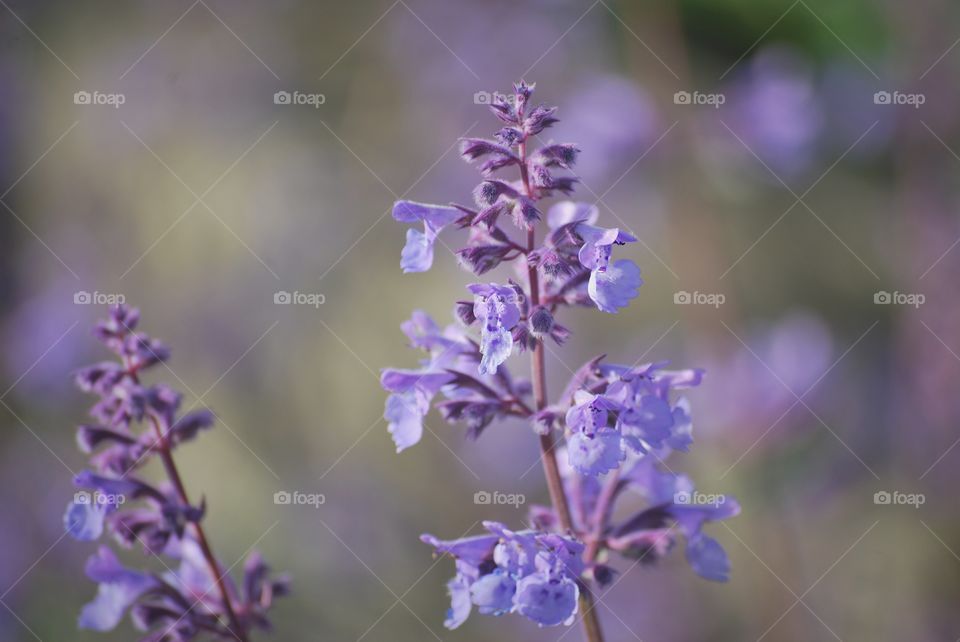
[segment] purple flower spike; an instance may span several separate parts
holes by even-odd
[[[62,518],[66,532],[79,541],[95,541],[108,534],[125,548],[140,547],[148,554],[181,560],[179,573],[159,575],[124,568],[107,546],[101,546],[85,567],[88,577],[99,584],[96,598],[81,609],[78,627],[100,631],[112,631],[129,610],[134,626],[147,633],[142,642],[188,641],[203,633],[217,639],[247,642],[250,630],[270,628],[267,612],[274,598],[288,593],[287,579],[270,579],[267,568],[254,553],[254,563],[246,575],[246,592],[239,592],[212,553],[202,522],[207,509],[205,500],[192,504],[185,490],[172,452],[214,424],[215,416],[207,409],[180,414],[181,394],[163,383],[148,384],[140,379],[152,367],[170,357],[168,347],[136,329],[140,318],[136,308],[113,306],[107,319],[97,324],[94,333],[119,359],[81,369],[74,377],[79,388],[100,397],[90,412],[98,423],[80,425],[77,431],[78,448],[90,455],[91,470],[82,470],[73,481],[79,490]],[[156,485],[134,473],[155,456],[161,458],[168,482]]]
[[[446,583],[451,602],[443,625],[452,630],[463,624],[474,609],[483,615],[519,614],[543,627],[565,625],[582,618],[590,642],[604,642],[592,594],[614,583],[617,557],[656,562],[681,545],[692,570],[707,580],[726,581],[731,565],[720,543],[705,534],[708,523],[738,515],[739,505],[731,496],[698,494],[690,477],[670,471],[663,462],[674,452],[686,452],[694,441],[691,405],[679,392],[701,384],[703,370],[664,370],[666,362],[629,366],[607,363],[603,354],[580,366],[557,399],[547,396],[549,367],[545,341],[563,345],[572,335],[562,323],[564,308],[577,305],[613,314],[628,306],[644,282],[634,261],[613,257],[614,247],[638,241],[631,233],[600,226],[597,206],[570,200],[543,202],[574,190],[578,179],[569,173],[581,150],[573,143],[536,144],[541,133],[558,122],[556,107],[533,104],[534,84],[517,82],[511,95],[493,94],[488,107],[501,123],[492,137],[461,140],[461,156],[477,166],[483,178],[472,194],[476,210],[400,202],[393,212],[398,221],[425,221],[426,232],[410,231],[403,261],[404,271],[422,271],[431,265],[433,240],[440,229],[452,222],[470,231],[465,245],[455,252],[462,266],[479,275],[513,262],[513,278],[503,284],[478,282],[468,286],[474,301],[455,301],[455,324],[442,329],[421,311],[401,326],[412,346],[428,353],[417,369],[385,369],[380,381],[389,394],[384,415],[398,452],[420,441],[428,412],[435,408],[448,423],[465,423],[468,437],[476,440],[492,422],[509,417],[523,419],[538,439],[550,493],[550,505],[529,507],[529,529],[515,530],[499,522],[483,521],[487,533],[453,540],[421,536],[438,554],[453,557],[456,574]],[[514,378],[506,364],[515,346],[531,355],[531,379]],[[113,376],[109,371],[88,373],[90,387]],[[623,520],[620,499],[636,510]]]
[[[464,215],[456,207],[425,204],[412,201],[398,201],[394,204],[392,214],[394,219],[400,222],[411,223],[424,222],[424,232],[412,228],[407,231],[407,240],[401,254],[401,267],[405,273],[428,271],[432,265],[434,256],[434,243],[441,230]]]

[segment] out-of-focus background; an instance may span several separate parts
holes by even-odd
[[[417,363],[398,326],[417,307],[445,320],[471,278],[442,247],[431,273],[404,276],[397,265],[406,230],[387,214],[394,199],[467,202],[477,174],[456,157],[457,137],[490,134],[498,126],[482,103],[520,77],[537,83],[537,99],[561,107],[552,139],[581,144],[579,199],[598,204],[604,224],[626,228],[642,240],[625,251],[645,272],[641,295],[616,317],[582,309],[565,317],[574,339],[549,355],[550,388],[558,392],[572,369],[598,353],[708,368],[708,378],[693,394],[696,446],[670,465],[693,475],[702,491],[737,495],[744,514],[710,530],[733,558],[732,581],[723,586],[697,579],[677,553],[658,567],[639,566],[624,574],[598,607],[610,640],[956,640],[960,635],[960,521],[957,514],[960,321],[958,225],[960,8],[950,1],[686,0],[682,2],[393,0],[378,2],[73,2],[2,0],[0,5],[0,424],[0,640],[131,640],[136,634],[128,622],[108,636],[74,630],[77,611],[96,591],[81,569],[93,546],[64,538],[61,517],[84,459],[72,436],[91,401],[71,386],[70,371],[107,356],[88,332],[114,294],[143,309],[143,328],[174,346],[169,368],[153,371],[219,415],[218,427],[176,453],[190,490],[208,499],[208,531],[227,566],[256,544],[275,568],[293,571],[295,593],[275,608],[276,640],[577,640],[580,630],[539,629],[520,617],[473,617],[456,633],[442,628],[450,561],[434,562],[420,532],[456,537],[492,517],[520,527],[525,510],[474,505],[477,490],[523,493],[529,504],[547,499],[534,437],[523,424],[497,424],[475,444],[431,414],[423,443],[397,456],[383,420],[379,368]],[[320,508],[274,504],[275,491],[323,493]],[[274,304],[277,292],[323,294],[321,306]]]

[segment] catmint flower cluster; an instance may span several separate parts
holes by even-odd
[[[596,206],[560,199],[545,209],[543,200],[571,194],[577,179],[570,173],[581,150],[574,144],[548,142],[531,151],[545,130],[557,123],[556,108],[530,103],[534,85],[518,82],[511,97],[495,94],[489,107],[502,124],[492,139],[462,139],[461,154],[466,161],[478,163],[483,179],[473,192],[473,205],[435,205],[402,200],[394,204],[393,218],[411,225],[400,259],[403,272],[422,272],[431,268],[440,234],[449,229],[468,229],[467,245],[455,252],[461,266],[480,276],[506,263],[515,270],[504,282],[474,282],[454,308],[455,323],[443,328],[421,310],[401,326],[412,346],[427,353],[417,369],[384,369],[380,382],[389,393],[384,416],[398,453],[421,440],[425,418],[432,406],[450,423],[464,423],[469,437],[476,439],[491,422],[509,417],[525,419],[539,439],[552,505],[533,507],[525,527],[514,531],[497,522],[484,522],[486,534],[446,541],[424,534],[423,541],[455,560],[456,576],[447,584],[452,604],[444,625],[452,629],[462,624],[474,607],[482,614],[518,613],[543,626],[569,624],[580,614],[591,642],[603,639],[591,599],[593,587],[609,586],[616,576],[615,557],[656,562],[683,540],[687,561],[699,576],[725,582],[731,569],[723,547],[704,532],[705,524],[737,515],[740,507],[732,497],[699,494],[688,476],[674,472],[663,463],[675,451],[686,452],[692,442],[691,406],[681,393],[702,383],[703,370],[669,370],[666,363],[615,365],[598,356],[580,368],[556,402],[547,399],[543,342],[562,345],[572,333],[556,319],[561,308],[581,305],[612,314],[629,305],[643,283],[636,263],[613,255],[637,239],[623,230],[599,226]],[[531,379],[513,377],[504,364],[515,351],[531,353]],[[643,506],[625,518],[614,520],[616,501]]]
[[[95,599],[81,609],[79,627],[100,631],[114,630],[129,609],[135,627],[146,632],[143,642],[179,642],[203,636],[244,642],[252,628],[269,629],[267,614],[274,598],[288,593],[288,579],[275,578],[256,551],[245,560],[242,585],[238,587],[215,558],[201,524],[206,510],[205,499],[198,504],[190,501],[171,452],[214,424],[214,416],[208,409],[181,413],[181,393],[163,384],[147,385],[140,380],[142,372],[169,358],[170,350],[162,343],[137,330],[139,311],[121,304],[110,308],[108,318],[95,326],[94,335],[119,358],[83,368],[75,375],[79,389],[99,396],[90,413],[95,422],[78,427],[77,444],[90,458],[90,469],[77,474],[73,482],[79,489],[63,516],[67,533],[79,541],[98,541],[107,533],[123,548],[141,547],[145,554],[161,558],[163,573],[126,568],[110,547],[103,543],[86,564],[86,575],[99,585]],[[161,460],[168,480],[156,485],[138,476],[138,471],[154,456]]]

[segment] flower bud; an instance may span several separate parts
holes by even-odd
[[[550,333],[554,325],[554,320],[552,315],[546,307],[538,306],[533,311],[530,318],[530,323],[533,333],[538,336]]]

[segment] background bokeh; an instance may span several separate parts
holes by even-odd
[[[81,570],[93,547],[63,537],[61,517],[84,459],[72,439],[90,401],[70,386],[70,371],[106,356],[88,333],[104,306],[75,304],[75,293],[121,294],[143,310],[143,328],[174,346],[169,368],[155,372],[219,415],[217,428],[176,453],[191,491],[207,498],[209,532],[227,566],[256,544],[275,568],[293,571],[295,593],[275,608],[276,640],[577,640],[580,630],[538,629],[524,618],[474,618],[453,634],[442,628],[449,560],[434,564],[420,532],[456,537],[490,517],[520,526],[525,511],[473,505],[477,489],[524,493],[530,503],[547,499],[533,436],[523,424],[497,424],[474,443],[432,414],[423,443],[397,456],[382,419],[379,368],[416,363],[397,325],[416,307],[445,319],[470,278],[444,249],[427,275],[401,275],[398,263],[405,230],[387,215],[395,198],[464,203],[477,178],[454,151],[458,136],[492,133],[497,124],[478,101],[521,77],[538,83],[538,99],[561,107],[553,137],[582,146],[579,198],[599,205],[603,222],[628,229],[643,241],[626,250],[645,272],[641,296],[617,317],[579,309],[565,318],[575,337],[548,356],[551,390],[558,391],[574,368],[598,353],[708,367],[706,383],[693,393],[696,447],[672,467],[690,472],[705,492],[736,494],[745,510],[739,518],[710,529],[731,554],[734,572],[727,586],[702,582],[676,554],[659,566],[630,569],[598,608],[610,640],[956,640],[960,635],[960,521],[957,514],[960,321],[958,225],[960,8],[947,0],[888,2],[807,0],[561,1],[386,0],[382,2],[74,2],[2,0],[0,6],[0,500],[0,640],[134,640],[128,622],[110,636],[75,631],[75,614],[96,590]],[[321,508],[274,505],[279,489],[325,494]],[[277,290],[324,294],[321,307],[274,305]],[[924,494],[922,507],[877,505],[877,491]],[[77,91],[123,94],[121,106],[74,104]],[[322,106],[274,104],[275,91],[324,95]],[[724,295],[720,307],[675,304],[679,292]],[[882,292],[924,295],[923,305],[882,304]],[[687,104],[675,92],[723,96],[723,105]]]

